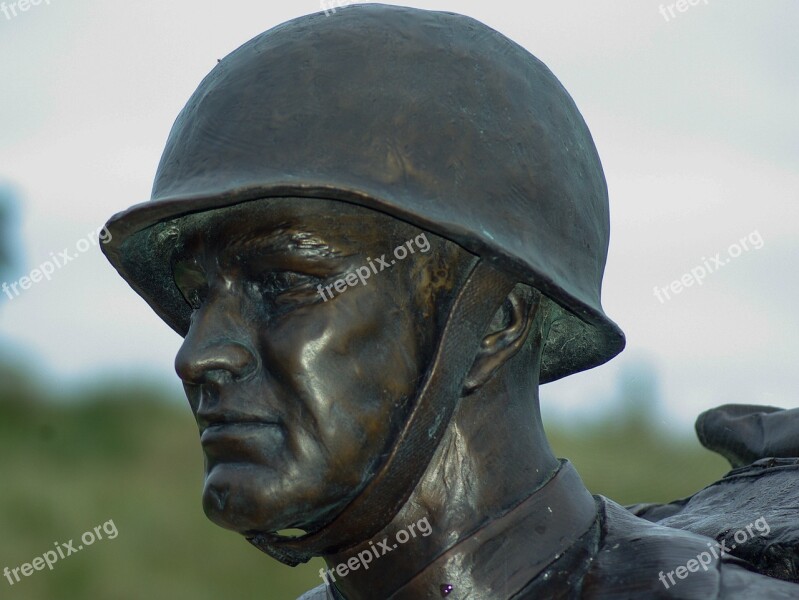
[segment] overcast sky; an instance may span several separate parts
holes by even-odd
[[[684,12],[652,0],[576,1],[475,1],[405,2],[411,6],[465,13],[508,35],[546,63],[574,97],[596,140],[610,188],[612,237],[602,299],[607,312],[628,334],[628,350],[605,366],[544,387],[545,412],[571,419],[590,417],[612,397],[621,375],[642,364],[654,369],[663,406],[658,418],[687,430],[698,412],[724,402],[747,402],[799,407],[799,328],[795,302],[799,288],[799,35],[799,4],[792,0],[702,0]],[[18,193],[20,262],[6,282],[13,282],[67,247],[76,258],[12,300],[0,295],[0,338],[18,359],[43,361],[42,378],[71,382],[108,374],[163,379],[181,394],[171,363],[181,340],[121,280],[89,241],[110,215],[146,199],[171,124],[202,78],[221,58],[257,34],[288,19],[321,9],[315,1],[239,2],[169,1],[116,2],[49,0],[16,15],[0,13],[0,181]],[[700,286],[691,273],[701,267],[708,273]],[[669,286],[684,277],[690,287]]]

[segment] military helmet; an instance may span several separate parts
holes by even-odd
[[[593,139],[573,100],[547,67],[519,45],[476,20],[457,14],[368,3],[297,18],[259,35],[220,61],[199,85],[172,127],[156,176],[151,200],[113,216],[107,225],[113,239],[102,248],[120,274],[177,333],[186,336],[191,310],[175,285],[168,262],[176,220],[190,214],[267,198],[320,198],[357,204],[386,213],[450,240],[546,295],[569,312],[554,326],[543,351],[541,383],[602,364],[622,350],[625,336],[601,308],[600,294],[609,238],[608,191]]]

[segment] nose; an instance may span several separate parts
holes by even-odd
[[[228,381],[238,381],[246,379],[256,371],[257,359],[246,340],[237,338],[244,337],[233,332],[242,332],[242,327],[231,322],[231,316],[222,314],[209,306],[195,313],[195,317],[181,347],[176,356],[175,363],[175,370],[184,383],[192,385],[202,385],[210,383],[218,384]]]
[[[253,373],[256,362],[254,357],[249,349],[239,343],[227,340],[219,340],[199,347],[193,344],[188,345],[184,342],[176,357],[175,366],[178,375],[186,384],[197,385],[206,384],[210,382],[220,383],[226,380],[243,380]]]

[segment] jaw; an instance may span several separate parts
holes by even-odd
[[[300,476],[261,465],[222,463],[213,466],[206,475],[202,498],[203,509],[207,518],[220,527],[245,535],[255,532],[276,532],[287,529],[315,530],[330,520],[348,504],[357,492],[358,486],[332,484],[322,476]]]

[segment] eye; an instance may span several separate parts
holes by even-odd
[[[282,305],[313,300],[315,296],[315,286],[321,279],[307,274],[290,271],[270,271],[261,278],[259,290],[265,299],[278,305]]]
[[[202,305],[204,301],[204,294],[198,289],[193,289],[184,294],[183,292],[184,297],[187,301],[193,310],[198,310]]]
[[[286,271],[274,271],[265,275],[262,284],[262,290],[267,293],[280,293],[301,285],[309,280],[309,277],[297,273]]]
[[[191,308],[196,311],[201,307],[207,296],[207,285],[204,273],[193,265],[189,265],[185,263],[176,263],[173,268],[173,275],[175,283],[184,298]]]
[[[314,277],[303,273],[297,273],[293,271],[271,271],[262,278],[261,290],[267,294],[279,295],[287,292],[291,292],[304,289],[310,286],[316,281],[321,281],[318,277]]]

